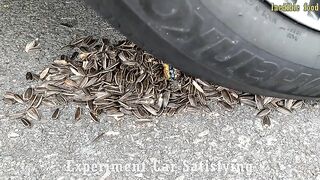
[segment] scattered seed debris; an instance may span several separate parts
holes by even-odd
[[[31,123],[28,119],[24,118],[22,118],[20,119],[24,126],[27,127],[31,127],[32,124]]]
[[[293,110],[300,109],[303,105],[303,100],[288,100],[245,93],[206,82],[200,79],[188,76],[182,72],[154,57],[150,54],[142,50],[135,44],[129,41],[122,41],[115,45],[110,44],[107,39],[89,36],[73,39],[65,48],[70,48],[70,53],[62,55],[38,73],[26,72],[26,79],[39,82],[37,86],[29,87],[22,96],[8,91],[4,96],[5,102],[12,104],[17,102],[28,106],[24,114],[33,120],[40,120],[39,107],[44,106],[56,107],[60,105],[77,104],[74,116],[75,121],[79,121],[82,115],[82,107],[86,106],[91,118],[95,122],[100,122],[99,115],[106,113],[107,117],[112,117],[118,120],[127,115],[132,115],[139,119],[135,122],[152,122],[152,117],[164,115],[171,116],[186,110],[196,111],[202,109],[210,114],[211,110],[208,101],[215,101],[227,110],[232,111],[235,105],[240,104],[251,106],[258,110],[256,116],[262,119],[262,124],[270,126],[270,115],[274,110],[284,114],[291,114]],[[25,51],[28,52],[39,47],[39,38],[26,45]],[[32,126],[30,120],[19,116],[22,123],[27,127]],[[52,119],[58,119],[61,111],[57,108],[52,115]],[[206,136],[210,131],[199,133],[199,137]]]
[[[39,40],[37,37],[36,39],[28,43],[25,48],[25,51],[28,53],[33,50],[38,49],[40,45]]]
[[[75,121],[79,121],[81,117],[81,113],[82,113],[81,107],[77,107],[76,111],[75,112]]]
[[[53,113],[51,118],[54,120],[58,119],[60,114],[60,110],[58,107]]]

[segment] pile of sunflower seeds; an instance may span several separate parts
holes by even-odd
[[[4,96],[4,100],[8,103],[19,103],[27,105],[25,111],[13,115],[18,119],[27,127],[31,127],[33,120],[40,120],[41,118],[38,108],[43,105],[51,107],[59,107],[66,105],[71,102],[78,105],[75,111],[74,119],[77,121],[81,119],[82,108],[85,104],[89,111],[92,121],[99,122],[99,114],[104,113],[108,116],[118,119],[126,115],[134,115],[143,122],[149,120],[154,116],[159,116],[164,114],[170,116],[185,110],[197,110],[202,109],[206,112],[211,112],[212,110],[208,102],[213,100],[228,110],[232,110],[236,104],[242,104],[252,106],[258,110],[257,116],[261,118],[264,125],[270,125],[270,120],[269,115],[271,111],[278,111],[284,114],[289,114],[295,109],[300,109],[304,102],[300,100],[287,100],[244,93],[212,84],[202,80],[188,76],[177,70],[178,75],[176,79],[167,79],[164,75],[163,62],[150,54],[142,50],[133,43],[128,41],[123,41],[116,45],[111,45],[107,39],[89,36],[73,40],[68,46],[71,50],[70,55],[63,55],[39,73],[27,72],[26,79],[32,81],[37,81],[38,85],[34,87],[30,87],[21,95],[11,92],[7,92]],[[58,119],[61,112],[60,108],[56,108],[53,112],[51,119]],[[39,42],[27,44],[28,50],[33,49],[30,45],[38,46]]]

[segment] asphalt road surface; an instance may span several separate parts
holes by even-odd
[[[53,121],[49,117],[54,109],[42,109],[43,120],[34,123],[31,129],[26,128],[18,121],[8,117],[10,113],[19,111],[22,107],[6,105],[0,100],[0,179],[139,179],[272,179],[320,179],[319,167],[320,147],[320,131],[319,106],[317,101],[309,102],[301,109],[288,116],[276,113],[271,114],[271,127],[263,127],[260,119],[255,117],[256,110],[246,106],[236,106],[234,111],[227,111],[214,103],[210,103],[214,110],[212,113],[194,112],[188,112],[170,118],[166,117],[155,118],[152,123],[137,123],[133,117],[126,117],[121,121],[117,121],[111,118],[103,117],[100,124],[91,122],[87,113],[81,121],[74,123],[73,118],[75,107],[71,105],[65,108],[59,120]],[[20,93],[33,84],[25,81],[25,75],[27,71],[39,72],[63,52],[60,48],[71,40],[73,35],[93,35],[106,37],[115,42],[125,38],[100,17],[82,1],[70,0],[30,0],[26,1],[10,0],[0,0],[0,97],[9,90]],[[24,46],[35,38],[39,38],[42,49],[29,53],[24,52]],[[93,143],[93,139],[103,132],[106,134]],[[70,27],[60,25],[68,23]]]

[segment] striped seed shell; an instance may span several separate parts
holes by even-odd
[[[230,93],[226,90],[225,89],[221,91],[221,94],[224,100],[225,101],[229,104],[232,104],[232,101]]]
[[[194,80],[192,80],[192,83],[193,85],[199,92],[204,93],[204,91],[200,85]]]
[[[31,106],[32,106],[36,108],[37,108],[41,105],[43,98],[43,96],[41,95],[36,95],[32,101]]]
[[[292,112],[288,109],[284,107],[280,106],[276,108],[276,110],[283,114],[288,115],[290,115]]]
[[[257,109],[261,110],[262,108],[263,110],[263,101],[261,96],[259,95],[255,95],[255,100]]]
[[[293,105],[295,100],[291,99],[286,99],[285,102],[285,107],[290,110],[291,109]]]
[[[25,50],[28,54],[29,51],[37,49],[39,46],[40,45],[39,40],[37,37],[36,39],[28,43],[27,44],[25,48]]]
[[[224,101],[218,101],[218,104],[227,109],[228,110],[232,110],[233,109],[231,105]]]
[[[30,128],[32,124],[31,123],[27,118],[21,118],[20,121],[22,122],[24,126]]]
[[[269,116],[264,116],[262,120],[263,127],[264,126],[270,126],[271,125],[271,121]]]
[[[189,94],[188,97],[189,102],[191,106],[197,106],[197,103],[194,96],[191,94]]]
[[[35,120],[40,120],[40,118],[41,120],[40,115],[37,109],[33,107],[32,107],[28,109],[26,113],[29,117]]]
[[[13,99],[17,102],[21,104],[25,103],[24,102],[23,98],[19,95],[18,94],[14,94]]]
[[[48,75],[50,68],[48,68],[50,67],[46,68],[39,74],[41,75],[39,75],[41,80],[46,79],[44,78]]]
[[[77,107],[75,113],[75,120],[78,121],[80,120],[82,114],[82,110],[81,107]]]
[[[95,122],[100,122],[100,121],[97,117],[93,112],[89,112],[91,119]]]
[[[257,116],[258,117],[263,117],[268,115],[271,111],[270,109],[266,108],[261,110],[257,113],[256,117]]]
[[[54,120],[58,119],[58,118],[60,114],[60,109],[58,108],[56,109],[55,110],[52,115],[51,118]]]
[[[145,109],[150,113],[155,116],[159,115],[158,114],[156,110],[152,107],[149,105],[144,104],[142,105],[144,108]]]
[[[302,107],[303,103],[303,101],[301,100],[296,101],[292,106],[292,109],[300,109]]]

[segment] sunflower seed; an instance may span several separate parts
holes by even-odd
[[[118,101],[119,104],[123,107],[128,110],[132,110],[133,108],[125,103],[121,101]]]
[[[43,99],[42,102],[45,106],[50,106],[48,107],[52,106],[56,106],[57,104],[53,101],[49,99]]]
[[[74,60],[78,57],[79,53],[80,52],[75,52],[71,55],[70,59],[73,60]]]
[[[222,105],[222,107],[226,108],[228,110],[232,110],[233,109],[231,105],[230,105],[224,101],[218,101],[218,104]]]
[[[290,110],[292,107],[294,103],[294,100],[292,99],[286,99],[285,102],[285,107]]]
[[[204,91],[198,83],[194,80],[192,80],[192,83],[195,88],[202,93],[204,93]]]
[[[259,111],[256,116],[259,117],[263,117],[268,115],[271,111],[270,109],[263,109]]]
[[[26,75],[26,80],[33,80],[33,74],[31,72],[27,72]]]
[[[65,60],[54,60],[54,63],[58,65],[65,65],[63,66],[70,64]]]
[[[197,103],[193,95],[191,94],[189,94],[188,97],[189,102],[191,106],[197,106]]]
[[[262,96],[256,95],[255,96],[255,100],[257,109],[261,110],[262,108],[263,110],[263,101],[261,97]]]
[[[78,87],[78,84],[74,81],[70,79],[66,79],[64,82],[65,85],[69,87],[74,87],[74,88]]]
[[[121,112],[126,115],[131,115],[132,113],[132,111],[130,110],[128,110],[124,108],[121,107],[119,108],[120,112]]]
[[[67,104],[68,102],[64,95],[60,94],[56,95],[56,98],[60,104]]]
[[[10,99],[14,102],[19,102],[17,103],[23,104],[24,103],[23,99],[20,95],[9,92],[6,92],[4,96],[5,99]]]
[[[138,109],[134,109],[132,112],[134,116],[138,118],[139,119],[144,119],[144,118],[143,114],[142,116]]]
[[[5,98],[3,99],[4,103],[12,105],[16,103],[17,102],[12,99],[6,98]]]
[[[225,102],[229,104],[232,104],[231,96],[229,92],[225,90],[223,90],[222,89],[221,94]]]
[[[80,82],[79,87],[84,88],[88,82],[89,80],[89,78],[87,77],[83,77],[82,81]]]
[[[51,117],[53,120],[54,120],[58,119],[58,118],[60,114],[60,110],[58,107],[53,113]]]
[[[266,97],[265,99],[264,97],[263,103],[264,105],[268,104],[273,100],[275,99],[272,97]]]
[[[28,119],[24,118],[21,118],[20,120],[23,124],[24,126],[30,128],[31,127],[31,123]]]
[[[292,106],[292,109],[300,109],[302,107],[303,103],[303,101],[301,100],[296,101]]]
[[[89,112],[91,119],[95,122],[101,122],[99,120],[93,112]]]
[[[163,106],[164,108],[167,107],[168,103],[169,103],[170,95],[171,95],[170,91],[165,91],[163,94]]]
[[[117,119],[124,116],[125,114],[122,112],[114,112],[112,113],[108,113],[107,116],[109,117],[113,117]]]
[[[256,102],[253,100],[241,97],[240,99],[240,103],[243,104],[253,107],[256,107]]]
[[[263,126],[270,126],[271,125],[271,121],[269,117],[270,116],[264,116],[262,120],[262,121]]]
[[[290,115],[292,112],[288,109],[284,107],[280,106],[276,108],[276,110],[283,114],[288,115]]]
[[[14,99],[15,94],[11,92],[6,92],[4,96],[4,98],[10,99]]]
[[[91,78],[86,84],[85,87],[89,87],[93,85],[97,82],[98,78],[96,77]]]
[[[210,87],[210,84],[202,80],[197,78],[198,79],[195,79],[198,83],[206,87]]]
[[[152,107],[148,105],[144,104],[142,106],[150,113],[155,116],[159,115],[158,114],[156,110]]]
[[[207,105],[202,105],[203,110],[207,113],[211,113],[213,111],[211,107]]]
[[[81,73],[76,69],[72,67],[70,67],[71,72],[75,75],[78,76],[83,76],[83,74]]]
[[[83,39],[83,43],[88,45],[93,39],[94,41],[93,36],[88,36]]]
[[[126,57],[124,55],[122,51],[120,54],[119,52],[118,58],[119,56],[120,60],[126,62],[124,61],[128,61]]]
[[[32,107],[28,109],[26,113],[29,117],[35,120],[40,120],[41,119],[39,113],[37,109],[33,107]]]
[[[162,107],[163,103],[163,94],[162,93],[158,95],[157,104],[158,109],[160,109]]]
[[[175,113],[180,113],[186,109],[187,107],[187,105],[183,104],[181,105],[177,108]]]
[[[23,98],[19,95],[18,94],[14,94],[13,99],[17,102],[21,104],[25,103],[24,102]]]
[[[136,82],[139,83],[141,83],[146,77],[147,75],[148,74],[144,73],[142,74],[137,78]]]
[[[150,113],[141,105],[138,105],[137,108],[138,112],[140,113],[143,118],[149,117]]]
[[[50,68],[45,68],[40,74],[39,76],[42,81],[48,74],[50,70]]]
[[[39,44],[39,40],[37,37],[36,39],[30,42],[26,45],[25,50],[27,53],[32,50],[34,50],[38,48],[39,48],[40,42]]]
[[[82,111],[81,108],[82,107],[77,107],[76,111],[75,112],[75,120],[78,121],[80,120],[82,112],[80,111]]]
[[[171,117],[176,113],[177,109],[175,108],[169,108],[167,114],[166,112],[167,116]]]
[[[93,100],[89,100],[91,101],[87,101],[87,105],[89,109],[89,110],[94,111],[95,107],[94,108]]]
[[[41,95],[36,95],[33,100],[31,104],[31,106],[36,107],[34,108],[38,108],[41,104],[43,99],[43,96]]]

